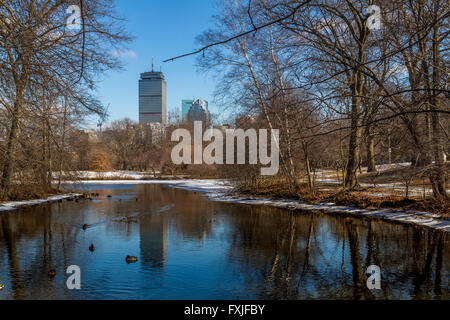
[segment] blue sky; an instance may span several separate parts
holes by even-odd
[[[107,73],[99,84],[98,97],[105,105],[109,106],[110,117],[108,121],[118,120],[126,117],[138,121],[138,82],[140,73],[151,70],[152,57],[154,56],[155,70],[159,71],[160,67],[166,77],[167,85],[167,111],[181,110],[181,99],[201,98],[210,102],[211,112],[216,113],[218,112],[213,103],[213,93],[215,85],[211,78],[197,72],[195,65],[195,57],[189,57],[164,64],[163,60],[188,52],[199,47],[195,42],[195,38],[210,27],[211,18],[215,13],[214,0],[116,0],[117,10],[121,16],[127,19],[126,25],[128,32],[136,38],[128,46],[129,51],[123,52],[121,58],[125,65],[124,70]]]

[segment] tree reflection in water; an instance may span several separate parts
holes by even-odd
[[[358,219],[334,217],[325,217],[319,213],[301,214],[268,208],[249,207],[249,215],[234,215],[235,225],[231,257],[244,261],[238,271],[246,275],[249,287],[259,278],[265,279],[264,285],[259,288],[258,297],[266,299],[322,299],[326,298],[343,299],[395,299],[402,298],[425,299],[443,299],[443,289],[448,299],[448,283],[444,283],[442,275],[445,258],[448,262],[448,251],[445,251],[446,234],[415,228]],[[365,272],[369,266],[374,264],[382,268],[382,290],[368,290],[366,284],[368,276]]]
[[[246,299],[449,299],[449,262],[448,237],[445,233],[369,220],[324,215],[319,212],[308,213],[264,207],[208,202],[195,193],[154,185],[134,186],[93,186],[102,196],[99,200],[82,202],[67,202],[0,215],[0,282],[6,285],[0,299],[117,299],[161,299],[165,298]],[[73,264],[80,265],[83,273],[83,290],[78,292],[65,290],[66,268]],[[381,290],[367,290],[365,272],[370,265],[379,265],[382,271]],[[139,263],[130,266],[123,262],[127,254],[139,255]],[[51,268],[58,273],[53,280],[46,275]],[[93,253],[87,249],[92,242],[97,250]],[[90,227],[85,231],[80,227],[85,223]],[[122,217],[133,217],[125,222],[121,221]],[[113,198],[107,199],[106,194],[112,194]]]

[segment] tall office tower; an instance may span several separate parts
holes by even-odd
[[[166,108],[166,83],[164,74],[161,72],[154,72],[152,66],[152,72],[146,72],[141,74],[141,78],[139,81],[139,123],[159,123],[166,124],[167,117]]]
[[[182,100],[182,121],[187,121],[188,119],[188,114],[195,101],[196,100]],[[208,110],[208,101],[203,101],[206,103],[206,107]]]
[[[200,99],[198,99],[193,102],[192,106],[189,111],[187,117],[188,121],[192,122],[196,121],[200,121],[204,123],[204,125],[208,126],[210,125],[211,117],[210,113],[208,109],[208,104],[204,101]]]
[[[182,121],[186,121],[187,120],[187,116],[190,109],[191,108],[194,101],[195,100],[182,100]]]

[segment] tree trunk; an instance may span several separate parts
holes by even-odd
[[[65,141],[66,131],[67,111],[67,97],[64,97],[64,107],[63,122],[62,135],[61,148],[59,166],[58,190],[59,191],[61,191],[61,184],[63,168],[63,163],[65,152]]]
[[[447,199],[445,175],[444,152],[441,135],[440,118],[440,114],[436,112],[439,108],[440,101],[439,94],[440,94],[438,90],[440,85],[440,57],[437,26],[434,26],[433,43],[433,89],[430,106],[431,116],[432,142],[433,154],[435,162],[430,175],[430,180],[435,198],[440,199]]]
[[[347,168],[345,183],[345,186],[351,190],[359,186],[357,172],[360,156],[360,149],[362,132],[360,114],[361,114],[360,109],[361,98],[357,97],[358,93],[354,93],[352,100],[351,123],[351,130],[349,148]]]
[[[43,189],[47,189],[47,174],[48,170],[47,165],[48,165],[47,154],[47,145],[48,147],[47,138],[47,130],[48,130],[46,121],[44,108],[43,106],[42,119],[42,155],[40,173],[41,184]]]
[[[304,141],[302,141],[302,144],[305,157],[305,164],[306,172],[308,180],[308,184],[310,192],[313,192],[314,184],[312,179],[310,162],[309,159],[309,155],[307,143]]]
[[[375,138],[370,127],[367,127],[367,146],[366,144],[367,152],[367,164],[368,168],[367,172],[376,172],[376,166],[374,146],[375,142]]]
[[[14,108],[12,114],[12,122],[5,154],[4,163],[1,182],[1,190],[0,199],[5,200],[8,194],[10,186],[13,169],[13,165],[15,161],[15,153],[18,142],[18,140],[20,129],[20,123],[22,116],[24,100],[25,84],[22,80],[16,91],[16,99],[14,104]]]
[[[364,89],[365,84],[361,65],[365,62],[365,45],[367,41],[368,29],[364,25],[360,30],[358,59],[357,61],[358,65],[354,66],[352,77],[351,94],[352,94],[351,117],[351,130],[349,146],[348,162],[345,183],[345,187],[351,190],[359,187],[357,172],[358,166],[360,162],[360,152],[362,133],[361,109],[362,97],[365,91]]]
[[[52,147],[51,138],[51,127],[50,123],[47,117],[46,123],[47,121],[47,139],[46,137],[47,145],[47,161],[46,170],[47,168],[46,177],[46,187],[50,192],[52,189],[53,172],[52,174],[53,167],[52,154],[52,150],[51,145]]]

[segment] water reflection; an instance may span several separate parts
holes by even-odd
[[[140,249],[143,268],[155,269],[163,268],[165,264],[167,257],[168,244],[167,243],[167,223],[165,217],[161,215],[157,215],[152,217],[144,217],[139,224],[140,240]]]
[[[89,186],[101,194],[99,199],[92,201],[66,202],[0,215],[0,282],[6,286],[0,293],[0,299],[280,299],[449,299],[449,262],[448,237],[446,233],[428,231],[423,229],[366,220],[328,216],[318,213],[301,213],[271,208],[208,202],[195,193],[153,185],[123,185],[119,186]],[[80,265],[82,272],[82,291],[70,291],[65,287],[67,266]],[[382,268],[382,290],[371,291],[366,288],[367,267],[374,264]],[[128,265],[125,260],[126,255],[136,255],[139,263]],[[58,273],[53,280],[46,275],[50,269],[55,269]],[[92,253],[88,249],[92,242],[97,249]],[[84,223],[90,225],[85,232],[81,227]]]

